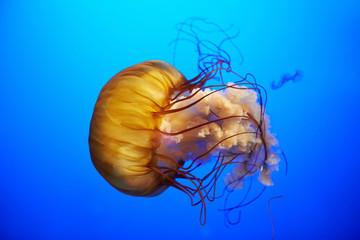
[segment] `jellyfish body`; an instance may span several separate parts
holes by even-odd
[[[150,168],[160,164],[155,151],[161,144],[161,133],[156,131],[161,123],[162,116],[157,116],[152,113],[163,111],[164,107],[168,105],[175,88],[185,84],[185,79],[183,75],[168,63],[161,61],[148,61],[128,68],[115,75],[102,89],[95,106],[90,126],[89,144],[92,162],[100,174],[113,186],[118,190],[126,194],[136,196],[156,196],[165,190],[169,186],[164,183],[164,177]],[[165,167],[168,163],[162,163]]]
[[[193,79],[187,80],[181,73],[168,63],[156,60],[141,63],[128,68],[115,75],[102,89],[96,103],[90,125],[89,145],[92,162],[100,174],[119,191],[129,195],[148,197],[157,196],[171,186],[184,192],[190,197],[192,205],[202,204],[200,220],[203,225],[206,220],[205,200],[213,201],[218,197],[215,192],[217,181],[225,169],[232,168],[225,178],[226,188],[239,189],[246,177],[259,173],[259,181],[266,186],[272,185],[271,172],[277,170],[279,158],[273,148],[278,142],[269,130],[269,119],[265,112],[265,101],[261,95],[261,86],[233,72],[229,67],[229,62],[225,62],[227,68],[223,68],[224,60],[218,59]],[[212,157],[217,158],[212,170],[200,177],[194,173],[195,169],[209,162]],[[223,83],[223,72],[234,75],[240,79],[232,83]],[[209,86],[208,81],[216,76],[221,79],[221,83]],[[194,196],[199,196],[199,201],[194,200]],[[187,185],[180,181],[187,180]]]

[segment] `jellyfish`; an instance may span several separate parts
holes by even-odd
[[[276,90],[277,89],[281,87],[286,83],[290,81],[296,82],[301,80],[303,77],[303,72],[299,70],[297,71],[296,71],[294,75],[286,74],[284,74],[279,82],[277,84],[274,80],[271,85],[272,89]]]
[[[188,79],[172,65],[164,61],[154,60],[143,62],[129,67],[119,72],[104,85],[96,102],[90,124],[89,142],[90,154],[93,165],[106,181],[119,191],[125,194],[138,197],[156,197],[170,187],[180,190],[190,198],[191,205],[201,205],[200,222],[203,226],[206,221],[206,202],[215,200],[224,195],[224,189],[238,190],[242,188],[244,180],[248,177],[257,174],[259,181],[265,186],[274,185],[271,176],[273,171],[278,169],[279,155],[276,149],[278,141],[270,131],[270,119],[265,110],[266,102],[266,90],[258,84],[251,74],[247,74],[243,77],[232,70],[230,61],[226,56],[217,54],[209,54],[203,57],[199,74],[192,79]],[[218,189],[220,177],[226,185],[222,191]],[[233,82],[228,82],[224,79],[228,74],[235,78]],[[216,84],[211,83],[212,79],[218,79]],[[205,43],[199,40],[200,45]]]

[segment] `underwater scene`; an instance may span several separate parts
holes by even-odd
[[[173,239],[360,239],[360,187],[358,183],[360,164],[359,92],[360,86],[360,3],[354,0],[334,1],[244,1],[240,0],[208,1],[86,1],[2,0],[0,4],[0,106],[1,110],[0,127],[0,239]]]

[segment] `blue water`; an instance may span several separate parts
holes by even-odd
[[[79,1],[1,0],[0,5],[0,142],[0,239],[233,239],[272,239],[271,219],[267,207],[268,198],[281,195],[285,197],[271,201],[277,239],[360,239],[360,198],[359,185],[360,153],[359,100],[360,78],[360,4],[356,0],[330,1],[238,1],[232,0],[212,1]],[[236,43],[244,57],[244,63],[235,68],[241,75],[250,72],[268,91],[267,111],[271,117],[272,126],[288,159],[289,169],[286,177],[284,163],[280,163],[280,171],[274,174],[275,185],[266,189],[259,199],[243,209],[240,224],[225,228],[222,212],[216,211],[223,206],[221,200],[208,205],[207,223],[204,227],[199,224],[199,207],[191,207],[189,199],[181,192],[171,188],[156,198],[136,198],[119,193],[100,176],[91,163],[88,146],[88,130],[93,108],[100,89],[117,72],[129,66],[146,60],[157,59],[172,62],[173,48],[167,44],[176,37],[175,24],[190,17],[205,17],[224,27],[234,24],[240,31]],[[190,45],[184,44],[180,50],[178,69],[190,78],[195,76],[193,55],[183,56]],[[301,69],[304,75],[302,81],[288,83],[278,90],[271,90],[271,81],[280,80],[283,74],[292,74]]]

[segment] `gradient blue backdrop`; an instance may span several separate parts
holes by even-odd
[[[272,234],[270,217],[265,204],[270,197],[284,195],[271,203],[278,239],[360,239],[360,196],[359,187],[360,153],[359,126],[360,48],[360,14],[358,1],[323,1],[319,0],[289,1],[237,1],[233,0],[209,1],[79,1],[1,0],[0,6],[0,239],[253,239],[271,239]],[[101,87],[121,69],[146,60],[155,59],[172,60],[172,48],[167,44],[176,37],[175,24],[189,17],[205,17],[225,27],[232,24],[240,29],[240,35],[235,41],[245,57],[245,63],[237,70],[243,74],[247,72],[253,73],[261,84],[268,88],[268,112],[271,116],[273,128],[289,161],[289,175],[284,177],[284,164],[275,175],[275,186],[267,189],[257,201],[244,209],[241,223],[228,229],[224,226],[222,214],[217,211],[222,202],[209,204],[208,221],[203,228],[198,222],[199,208],[190,206],[189,199],[179,191],[170,189],[160,196],[151,199],[129,197],[118,192],[105,182],[92,166],[87,143],[89,124],[94,104]],[[271,81],[279,79],[283,73],[291,73],[299,68],[305,73],[302,82],[286,84],[282,89],[274,91],[269,88]],[[183,64],[176,66],[190,78],[194,76],[192,57],[188,65],[183,57]]]

